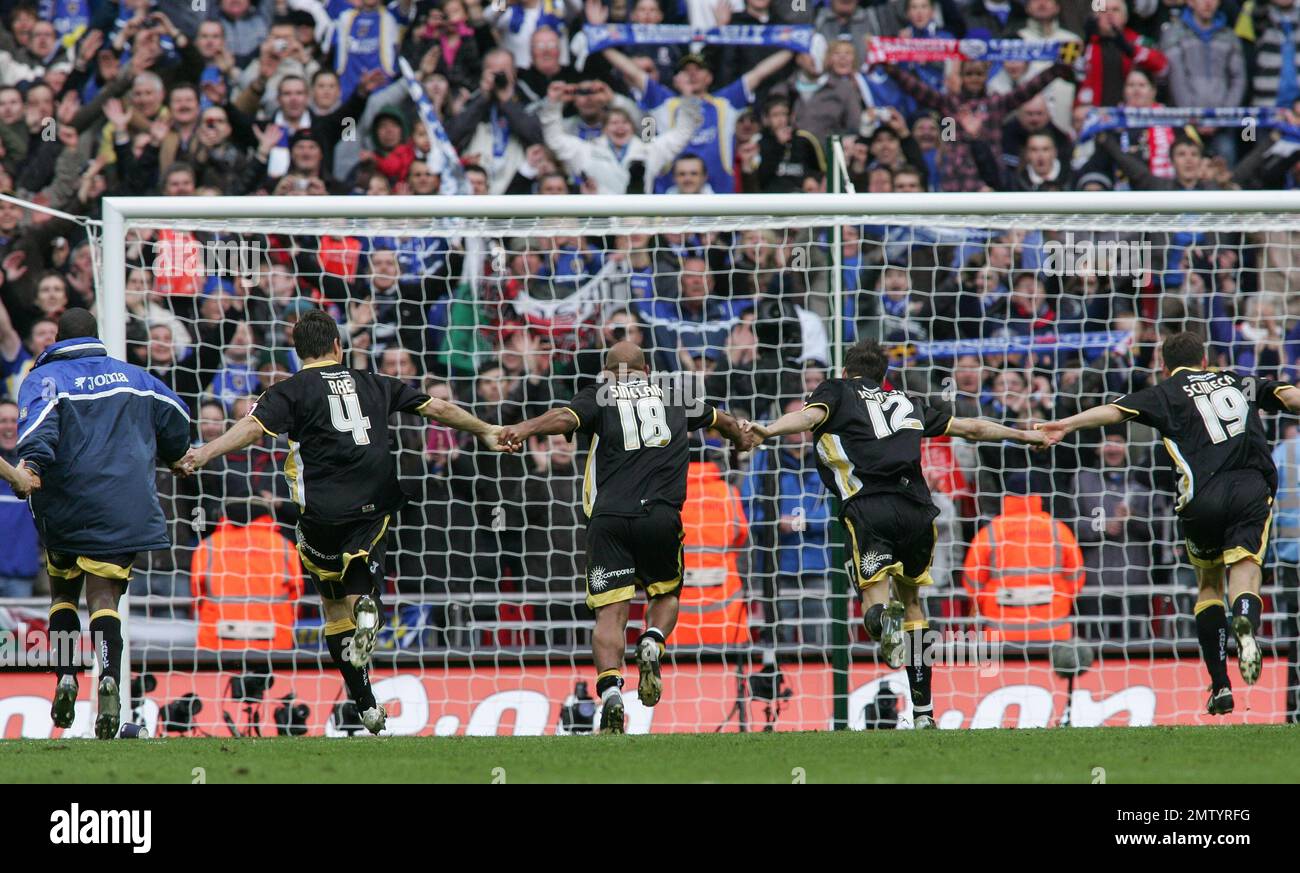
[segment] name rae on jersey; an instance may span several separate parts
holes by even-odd
[[[50,841],[54,844],[74,845],[81,844],[130,844],[135,854],[149,853],[151,846],[152,814],[150,810],[83,810],[74,802],[69,810],[56,810],[51,813]]]

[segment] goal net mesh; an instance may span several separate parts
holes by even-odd
[[[1213,365],[1295,380],[1300,360],[1300,227],[1294,215],[1033,215],[455,219],[211,219],[127,222],[127,357],[150,369],[192,405],[196,441],[210,440],[244,414],[259,392],[296,372],[292,325],[307,308],[323,308],[338,321],[349,366],[386,373],[504,425],[560,405],[599,374],[604,347],[623,337],[640,342],[657,370],[696,374],[709,401],[739,417],[771,421],[832,374],[834,342],[876,338],[891,350],[890,383],[943,410],[1024,427],[1077,412],[1157,381],[1163,334],[1192,327],[1207,336]],[[1193,616],[1198,591],[1173,512],[1174,469],[1157,433],[1132,424],[1078,435],[1050,452],[942,437],[925,441],[924,472],[939,510],[932,586],[922,592],[933,636],[935,716],[943,727],[1200,723],[1207,689]],[[401,482],[410,500],[388,529],[386,620],[371,674],[393,733],[551,733],[592,728],[579,682],[595,697],[581,499],[587,440],[535,439],[520,456],[492,455],[466,436],[410,415],[394,419]],[[851,728],[911,724],[906,674],[879,661],[848,586],[836,509],[815,472],[815,441],[791,437],[740,458],[713,433],[693,436],[681,620],[668,645],[665,700],[651,711],[628,695],[631,732],[830,728],[834,712],[837,596],[847,602],[847,716]],[[183,481],[158,474],[175,546],[138,561],[129,622],[133,669],[157,679],[138,713],[154,729],[271,733],[291,721],[285,698],[307,705],[310,733],[350,731],[345,692],[325,650],[319,602],[292,548],[296,508],[282,472],[288,447],[272,437]],[[1294,719],[1300,448],[1293,419],[1270,417],[1283,479],[1264,567],[1263,676],[1252,689],[1239,685],[1235,722]],[[977,545],[976,534],[996,519],[1043,511],[1059,522],[1050,540]],[[643,600],[632,605],[629,642],[643,626]]]

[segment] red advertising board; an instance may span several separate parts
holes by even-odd
[[[556,733],[564,700],[580,680],[591,682],[590,669],[566,667],[490,667],[371,671],[377,697],[389,708],[389,733],[404,735],[532,735]],[[1070,719],[1075,726],[1278,723],[1285,719],[1286,662],[1266,659],[1259,683],[1248,688],[1236,683],[1236,713],[1214,719],[1204,713],[1207,679],[1198,659],[1143,659],[1100,664],[1075,682]],[[1058,724],[1067,702],[1065,684],[1045,662],[937,667],[934,674],[935,715],[944,728],[1044,727]],[[264,735],[276,733],[272,712],[289,693],[310,707],[309,734],[335,734],[329,713],[343,695],[342,682],[334,671],[287,670],[277,673],[263,703],[246,712],[246,705],[229,699],[230,672],[158,673],[157,686],[141,708],[151,735],[157,737],[159,708],[191,692],[203,702],[196,719],[200,732],[228,737],[225,715],[243,732],[256,721]],[[736,730],[737,677],[734,668],[719,663],[665,668],[665,697],[657,707],[648,710],[627,694],[630,733]],[[90,735],[89,681],[84,681],[75,724],[67,732],[54,729],[48,713],[54,681],[50,674],[0,673],[0,736],[41,738]],[[832,672],[823,665],[788,665],[783,671],[791,693],[776,716],[777,730],[823,730],[832,720]],[[862,728],[864,710],[885,682],[899,695],[903,720],[911,723],[904,672],[866,664],[854,666],[850,681],[850,726]],[[750,701],[745,705],[751,730],[764,724],[767,701]]]

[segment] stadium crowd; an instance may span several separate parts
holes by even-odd
[[[609,194],[827,191],[828,136],[842,137],[850,181],[858,192],[1281,189],[1300,184],[1297,0],[1106,0],[1099,11],[1090,0],[743,0],[440,0],[121,0],[6,0],[0,4],[0,191],[67,214],[59,217],[0,201],[0,453],[14,453],[18,385],[49,343],[62,309],[95,304],[93,243],[81,218],[97,218],[103,196]],[[1155,379],[1158,333],[1194,324],[1209,334],[1216,364],[1297,377],[1300,323],[1290,317],[1300,280],[1300,241],[1285,232],[1113,232],[1094,238],[1142,245],[1150,268],[1132,277],[1046,269],[1053,233],[1031,228],[986,232],[866,222],[843,230],[845,312],[830,311],[830,231],[774,227],[637,236],[461,236],[352,228],[313,236],[167,228],[134,232],[128,254],[128,352],[188,402],[199,441],[215,437],[264,389],[297,371],[292,325],[309,308],[324,308],[338,320],[351,365],[398,377],[503,425],[540,413],[598,375],[602,348],[625,337],[653,350],[655,368],[701,374],[708,397],[741,417],[775,418],[828,375],[827,318],[843,315],[847,340],[874,335],[900,349],[893,379],[939,406],[1020,426],[1065,415]],[[1160,606],[1142,586],[1189,580],[1172,521],[1173,480],[1150,434],[1134,426],[1046,454],[937,438],[927,450],[927,475],[941,510],[938,586],[957,590],[973,568],[966,546],[989,520],[1035,501],[1071,527],[1085,572],[1078,610],[1127,618],[1085,632],[1142,639],[1157,633]],[[582,591],[581,448],[556,437],[514,457],[481,453],[457,433],[413,418],[402,426],[400,469],[413,501],[395,525],[396,587],[405,593]],[[796,438],[742,462],[702,445],[745,508],[737,570],[754,602],[781,601],[784,641],[819,641],[831,558],[828,502],[813,465],[814,443]],[[280,472],[287,447],[272,439],[183,483],[159,472],[177,546],[138,565],[136,591],[185,597],[203,594],[195,573],[219,551],[199,544],[261,521],[266,536],[292,538],[295,510]],[[582,26],[612,23],[810,26],[817,36],[806,53],[782,44],[703,45],[625,41],[587,52]],[[1083,45],[1076,59],[873,61],[872,37],[1053,40]],[[25,507],[1,490],[0,597],[41,591],[40,545]],[[1091,108],[1163,108],[1268,107],[1272,124],[1089,128]],[[1292,494],[1279,502],[1279,560],[1300,559],[1300,509]],[[233,244],[240,270],[197,270],[182,263],[196,245]],[[1000,339],[1109,335],[1030,354],[998,351]],[[559,598],[530,617],[571,619],[583,607]],[[1284,468],[1297,470],[1294,435],[1278,449]]]

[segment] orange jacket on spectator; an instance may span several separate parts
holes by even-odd
[[[278,524],[264,514],[243,527],[223,518],[213,534],[198,545],[191,562],[191,583],[199,624],[197,647],[207,649],[289,649],[294,647],[293,629],[297,602],[303,594],[302,571],[295,547],[279,533]]]
[[[352,282],[357,276],[361,250],[361,243],[356,237],[321,236],[319,240],[318,261],[324,273],[341,278],[346,282]]]
[[[158,294],[167,295],[194,296],[202,292],[206,269],[203,246],[194,234],[184,230],[179,231],[165,228],[158,231],[155,246],[155,261],[153,265],[154,289]]]
[[[1083,583],[1082,554],[1070,527],[1046,514],[1039,495],[1005,495],[1002,513],[979,531],[966,554],[963,583],[973,598],[976,614],[995,623],[981,628],[999,640],[1064,640],[1072,636],[1068,618],[1073,610],[1073,603]]]
[[[718,466],[711,462],[692,462],[689,467],[687,495],[682,511],[684,558],[684,582],[681,594],[679,620],[670,642],[680,645],[712,645],[735,644],[747,639],[748,621],[744,588],[737,566],[738,548],[748,540],[748,526],[737,489],[727,484]]]

